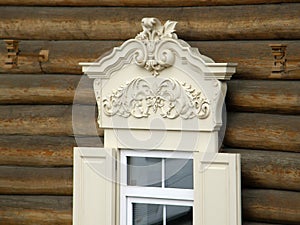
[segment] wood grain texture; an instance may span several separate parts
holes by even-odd
[[[254,5],[237,6],[231,7],[226,6],[210,7],[187,7],[165,8],[148,8],[142,7],[138,8],[106,7],[38,7],[12,7],[5,6],[0,8],[1,19],[0,24],[0,38],[19,39],[68,40],[81,40],[85,39],[94,40],[124,40],[135,37],[142,29],[139,21],[146,15],[159,18],[163,21],[174,18],[179,22],[177,28],[179,37],[185,40],[225,40],[266,39],[300,39],[300,18],[299,16],[300,4],[294,3],[292,4]],[[281,12],[279,17],[277,12]]]
[[[36,195],[34,194],[53,195],[72,195],[73,191],[73,172],[72,167],[45,168],[31,167],[16,167],[0,166],[0,194],[29,194]]]
[[[300,113],[300,81],[266,81],[244,80],[233,80],[228,82],[228,91],[226,97],[226,102],[227,110],[234,111],[261,112],[275,113],[298,114]]]
[[[0,108],[0,135],[38,135],[61,136],[85,135],[86,136],[103,136],[103,130],[99,128],[96,122],[96,106],[70,105],[33,105],[29,106],[25,105],[2,105]]]
[[[160,7],[189,6],[201,6],[224,5],[233,5],[256,4],[261,4],[282,3],[292,3],[299,2],[299,0],[238,0],[191,0],[187,1],[173,0],[117,0],[88,0],[90,1],[82,0],[54,0],[50,1],[44,0],[0,0],[0,5],[13,5],[18,6],[22,5],[31,6],[140,6],[151,7],[156,6]]]
[[[5,135],[0,135],[0,165],[15,166],[43,166],[50,167],[73,166],[73,147],[79,146],[80,147],[103,147],[103,138],[97,137],[67,137],[35,136],[27,136],[13,135],[9,136]]]
[[[229,113],[228,116],[224,144],[229,147],[239,148],[260,149],[275,150],[300,152],[300,120],[299,116],[276,115],[255,113]]]
[[[93,88],[93,81],[85,76],[61,75],[23,75],[12,74],[10,75],[0,75],[0,104],[74,104],[88,104],[95,105],[96,103]],[[226,102],[227,110],[234,111],[257,112],[279,113],[288,114],[300,114],[300,96],[299,81],[265,81],[243,80],[233,80],[228,82],[228,90]]]
[[[26,196],[20,195],[16,196],[8,195],[0,195],[0,224],[6,225],[17,224],[36,224],[40,225],[61,224],[71,224],[72,216],[72,196]],[[253,221],[255,220],[268,223],[298,224],[299,220],[299,215],[300,193],[297,192],[255,189],[245,189],[242,191],[243,201],[243,220],[249,221]]]
[[[16,196],[10,195],[0,195],[0,225],[33,225],[51,225],[55,224],[64,225],[72,225],[72,196],[28,196],[20,195]]]
[[[232,79],[268,79],[272,69],[273,62],[273,58],[269,44],[274,43],[278,43],[287,44],[287,68],[290,72],[281,79],[300,79],[300,50],[300,41],[273,40],[268,41],[190,41],[189,44],[193,47],[197,47],[201,53],[212,58],[217,62],[233,62],[238,63],[237,72]],[[58,74],[82,74],[79,62],[95,62],[99,57],[113,48],[122,44],[120,41],[20,41],[20,49],[25,52],[38,52],[38,49],[49,49],[49,61],[41,64],[38,62],[37,58],[31,57],[19,56],[18,68],[14,69],[5,69],[4,64],[7,52],[4,42],[0,42],[0,73],[9,74],[16,73],[37,74],[35,73]]]
[[[284,225],[282,224],[277,224],[279,223],[273,224],[275,223],[270,224],[272,223],[268,223],[254,222],[250,222],[246,221],[245,223],[244,220],[242,224],[245,225]]]
[[[223,152],[232,153],[241,153],[242,179],[242,183],[244,187],[251,188],[258,188],[281,189],[297,191],[300,191],[300,154],[298,153],[287,152],[265,151],[258,150],[240,149],[223,149]]]
[[[16,74],[12,75],[0,75],[0,104],[71,104],[75,103],[88,104],[95,104],[96,102],[93,87],[93,80],[88,78],[87,76],[59,75],[19,75]]]
[[[271,223],[294,224],[299,224],[300,218],[300,192],[282,191],[274,190],[252,189],[247,189],[242,191],[243,205],[243,220],[257,221]]]
[[[33,155],[29,145],[23,145],[19,146],[20,151],[19,158],[15,155],[13,146],[4,151],[1,143],[1,150],[0,163],[7,166],[0,166],[0,194],[33,194],[72,195],[72,169],[73,151],[74,143],[70,143],[70,145],[63,153],[59,145],[53,147],[52,152],[61,154],[54,157],[47,157],[43,155]],[[300,157],[298,153],[251,150],[235,149],[224,149],[223,152],[234,153],[240,153],[242,160],[242,182],[244,187],[251,188],[265,188],[300,191],[300,167],[299,163]],[[101,141],[94,138],[91,140],[82,140],[86,142],[91,141],[90,143],[81,145],[82,146],[98,146],[92,143],[98,142],[99,146]],[[30,137],[34,145],[44,147],[42,142],[39,144],[35,142],[42,139],[35,137]],[[50,141],[44,138],[46,143],[53,141],[53,137],[49,137]],[[13,158],[7,161],[12,163],[8,164],[5,160],[8,156]],[[21,136],[16,136],[15,141]],[[43,168],[39,168],[35,166],[43,166]],[[39,153],[40,149],[35,152]],[[31,162],[28,158],[32,158]]]
[[[47,105],[43,106],[39,105],[34,106],[18,105],[9,105],[11,106],[2,105],[0,108],[0,134],[5,135],[39,135],[62,136],[72,136],[73,134],[89,136],[103,136],[103,130],[98,128],[96,121],[96,110],[95,106],[70,105]],[[298,116],[265,114],[253,113],[228,113],[227,130],[224,144],[230,147],[243,148],[264,149],[290,151],[299,151],[300,147],[300,119]]]

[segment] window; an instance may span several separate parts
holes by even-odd
[[[194,190],[193,189],[193,153],[187,152],[156,151],[128,150],[121,150],[121,172],[120,203],[120,219],[121,225],[173,225],[192,225],[193,203]]]

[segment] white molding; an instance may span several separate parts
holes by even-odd
[[[112,52],[102,57],[98,61],[91,63],[80,63],[85,74],[94,80],[94,89],[99,112],[98,119],[99,127],[108,128],[133,129],[141,130],[154,129],[162,129],[162,127],[150,127],[152,120],[157,119],[156,115],[161,115],[165,130],[182,130],[217,131],[222,125],[222,108],[226,92],[226,84],[221,82],[230,79],[236,68],[237,64],[231,63],[216,63],[210,58],[201,54],[197,48],[193,48],[186,42],[177,38],[175,31],[176,21],[167,21],[164,25],[157,18],[143,18],[142,23],[142,31],[135,38],[127,40],[119,47],[113,48]],[[163,81],[169,81],[169,90],[165,89],[163,93],[159,91]],[[141,81],[147,81],[147,87],[143,86]],[[171,85],[175,85],[175,91],[170,89]],[[138,79],[140,85],[133,85]],[[197,125],[189,128],[189,123]],[[200,92],[200,98],[196,97]],[[161,112],[156,113],[157,109]]]
[[[238,154],[227,154],[219,153],[218,133],[223,124],[222,117],[222,110],[227,89],[226,82],[235,73],[237,64],[233,63],[216,63],[213,59],[201,54],[197,48],[193,48],[185,41],[177,38],[175,31],[176,21],[167,21],[164,25],[157,18],[143,18],[142,23],[142,30],[135,38],[125,41],[121,46],[113,48],[111,52],[92,63],[80,63],[82,70],[86,75],[94,80],[94,90],[98,108],[98,125],[104,129],[104,147],[124,161],[124,154],[120,156],[121,149],[133,149],[124,151],[134,155],[142,148],[148,154],[156,155],[163,153],[166,157],[180,152],[182,157],[193,155],[194,163],[194,190],[188,191],[185,199],[178,200],[184,195],[179,189],[176,197],[172,199],[168,190],[158,191],[150,187],[141,189],[133,187],[126,190],[118,181],[124,184],[127,182],[124,165],[118,164],[117,171],[115,162],[109,159],[104,152],[87,148],[75,148],[74,160],[74,225],[126,224],[126,217],[132,205],[127,202],[144,201],[155,203],[166,201],[169,196],[175,205],[177,201],[194,207],[194,220],[193,225],[240,225],[241,216],[240,179],[240,163]],[[107,168],[115,179],[107,182],[100,177],[95,177],[91,171],[83,175],[83,155],[87,155],[89,160],[97,160],[107,164]],[[106,199],[102,202],[93,203],[93,193],[97,197],[107,195]],[[203,165],[208,166],[208,170],[203,173],[198,172]],[[82,186],[91,187],[91,193],[82,191]],[[85,210],[90,210],[95,215],[86,216]],[[101,222],[98,213],[105,213]],[[218,202],[226,207],[220,210]],[[98,223],[89,222],[97,217]],[[133,224],[129,214],[128,224]],[[143,198],[137,198],[136,194],[143,195]],[[93,184],[100,188],[94,189]],[[120,208],[127,209],[119,212]],[[150,195],[156,192],[156,196]],[[91,208],[95,206],[96,210]]]

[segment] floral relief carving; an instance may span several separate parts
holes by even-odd
[[[118,115],[125,118],[132,116],[136,118],[147,118],[149,115],[159,113],[164,118],[174,119],[178,117],[185,119],[190,119],[196,117],[200,119],[204,119],[209,116],[210,111],[209,106],[210,106],[209,102],[201,92],[198,92],[189,85],[185,84],[181,84],[176,80],[170,78],[149,80],[140,78],[136,78],[122,86],[108,97],[103,99],[103,111],[108,116]]]
[[[158,46],[161,41],[171,39],[177,39],[177,35],[174,33],[177,22],[168,20],[163,26],[158,19],[154,18],[142,18],[142,25],[143,31],[138,34],[135,39],[142,42],[145,47],[144,52],[135,52],[139,56],[143,56],[141,60],[136,60],[137,65],[143,67],[147,70],[151,72],[154,76],[158,76],[160,71],[172,65],[175,59],[174,54],[171,50],[165,49],[159,52]]]

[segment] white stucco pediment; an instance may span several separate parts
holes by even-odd
[[[175,31],[176,22],[168,21],[163,26],[157,18],[143,18],[142,23],[143,31],[133,39],[127,40],[119,47],[114,48],[112,52],[93,63],[81,63],[84,73],[95,80],[94,86],[99,112],[98,123],[102,128],[143,129],[186,130],[212,131],[218,130],[222,124],[221,117],[223,103],[227,86],[220,81],[229,80],[235,71],[236,64],[228,63],[216,63],[208,57],[200,54],[197,48],[193,48],[186,42],[177,38]],[[152,122],[158,119],[162,120],[154,126]]]
[[[198,141],[195,148],[201,146],[204,152],[206,148],[199,144],[205,142],[204,146],[211,146],[214,152],[218,151],[218,132],[222,124],[222,109],[226,92],[226,80],[230,79],[236,68],[237,64],[229,63],[216,63],[210,58],[201,54],[197,48],[193,48],[185,41],[177,38],[175,31],[176,21],[167,21],[163,26],[157,18],[143,18],[142,23],[143,30],[135,38],[125,41],[121,46],[113,48],[111,52],[101,57],[94,63],[81,63],[84,73],[94,80],[94,88],[98,109],[98,124],[105,130],[105,146],[110,147],[114,142],[123,143],[118,147],[134,147],[126,142],[130,139],[125,135],[128,130],[136,137],[150,136],[149,131],[158,136],[161,131],[168,132],[165,142],[156,147],[163,149],[173,149],[172,140],[181,139],[184,132],[190,137],[194,135]],[[135,147],[142,147],[151,149],[153,145],[145,146],[145,140],[139,143],[135,142]],[[190,151],[193,147],[181,147]]]

